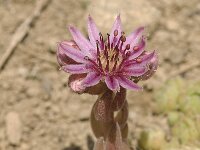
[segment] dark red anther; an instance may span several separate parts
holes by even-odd
[[[115,59],[115,55],[117,54],[113,54],[110,60],[111,60],[111,62]]]
[[[124,42],[126,41],[126,38],[123,34],[121,37],[121,41]]]
[[[122,50],[123,43],[126,41],[126,37],[122,35],[121,37],[121,41],[122,41],[120,46],[120,50]]]
[[[89,57],[87,56],[84,57],[85,60],[89,60]]]
[[[118,41],[114,49],[117,49],[119,46],[122,36],[118,39]]]
[[[107,59],[108,59],[108,48],[106,44],[105,47],[104,54]]]
[[[110,34],[107,33],[108,41],[108,49],[110,49]]]
[[[114,33],[115,38],[118,34],[118,30],[115,30]]]
[[[135,51],[139,50],[139,47],[138,46],[134,46],[133,49]]]
[[[136,57],[136,62],[139,63],[143,62],[142,61],[142,59],[138,57],[137,59]]]
[[[113,43],[111,43],[111,49],[113,49]]]
[[[130,48],[130,44],[127,44],[126,46],[126,50],[129,50]]]
[[[121,35],[125,35],[125,32],[123,31],[122,30]]]
[[[126,56],[126,58],[130,56],[131,52],[129,51],[125,54]]]

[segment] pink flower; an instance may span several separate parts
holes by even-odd
[[[120,91],[120,86],[126,89],[138,90],[143,89],[133,81],[138,79],[148,73],[151,68],[148,66],[152,65],[152,61],[156,56],[155,52],[147,53],[144,50],[146,41],[143,35],[144,27],[140,27],[126,37],[122,29],[120,16],[118,15],[114,23],[110,34],[107,34],[106,40],[98,29],[90,15],[88,18],[88,30],[89,40],[84,37],[79,30],[74,27],[69,27],[69,30],[73,38],[72,42],[65,41],[58,43],[57,58],[62,70],[69,73],[76,75],[77,74],[85,74],[86,76],[78,83],[82,85],[81,91],[84,88],[93,86],[101,82],[105,82],[107,86],[110,90],[116,91]]]

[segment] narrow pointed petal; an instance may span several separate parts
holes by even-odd
[[[95,48],[96,47],[93,47],[89,41],[85,38],[79,30],[74,27],[69,27],[69,30],[74,40],[79,47],[84,53],[89,54],[89,51]]]
[[[124,63],[123,67],[126,68],[133,67],[131,66],[136,66],[137,65],[139,67],[146,67],[150,62],[156,55],[155,51],[151,52],[153,53],[144,54],[146,55],[141,56],[141,63],[139,63],[134,60],[130,60]]]
[[[133,76],[137,77],[143,75],[147,70],[148,69],[144,66],[145,67],[134,67],[126,68],[126,70],[122,70],[124,71],[122,72],[128,76]]]
[[[70,46],[63,42],[62,41],[59,45],[61,49],[62,48],[64,54],[71,58],[72,59],[77,62],[84,63],[87,61],[84,59],[85,55],[80,51],[76,49],[75,48]]]
[[[117,78],[120,85],[125,88],[128,89],[134,90],[139,91],[137,90],[142,90],[142,87],[138,86],[137,84],[130,80],[125,77],[120,76],[120,77]]]
[[[116,29],[118,32],[118,36],[117,34],[116,39],[119,39],[121,35],[122,29],[121,20],[120,15],[118,15],[113,25],[110,35],[110,41],[112,44],[114,37],[114,33]]]
[[[145,45],[145,41],[146,40],[142,39],[140,44],[138,46],[138,50],[135,51],[131,49],[132,51],[128,59],[130,59],[128,60],[134,59],[141,55],[144,51]]]
[[[57,54],[57,60],[60,66],[63,66],[69,64],[76,64],[76,61],[75,61],[66,55],[63,48],[59,45],[61,44],[58,44],[57,49],[56,56]],[[72,43],[67,41],[63,41],[64,43],[70,45],[68,46],[72,46]]]
[[[97,40],[100,41],[99,34],[100,33],[94,21],[90,15],[89,14],[88,21],[88,33],[90,41],[94,48],[95,46],[96,48],[96,42]]]
[[[87,67],[86,69],[86,65],[84,64],[69,64],[71,65],[66,65],[62,67],[62,71],[63,69],[64,71],[69,73],[76,74],[88,73],[90,71]]]
[[[107,76],[105,79],[105,82],[107,86],[110,90],[115,90],[119,91],[120,87],[119,88],[119,84],[116,78],[114,77]]]
[[[86,74],[73,74],[69,76],[68,85],[71,89],[72,91],[77,93],[82,94],[85,90],[86,87],[84,85],[83,87],[82,80],[85,78]]]
[[[131,44],[130,45],[131,50],[135,45],[136,47],[136,45],[142,37],[144,31],[144,27],[140,27],[137,29],[129,35],[126,39],[126,41],[124,45],[125,47],[127,44]]]
[[[152,58],[148,64],[148,71],[140,77],[142,81],[143,80],[146,80],[152,77],[156,70],[157,70],[158,64],[158,58],[157,54],[154,54],[153,58]]]
[[[155,55],[157,55],[155,51],[154,51],[151,53],[145,54],[142,58],[141,57],[142,61],[141,65],[149,63],[153,58],[158,57]]]
[[[102,77],[101,75],[95,72],[91,72],[89,73],[88,73],[86,77],[83,81],[83,83],[86,87],[93,86],[99,83]]]

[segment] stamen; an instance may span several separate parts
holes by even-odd
[[[124,54],[123,52],[124,55],[127,49],[128,51],[130,48],[130,44],[127,44],[124,50]]]
[[[86,56],[83,58],[88,57],[88,61],[89,61],[94,65],[94,69],[96,69],[100,71],[101,72],[103,72],[102,67],[98,66],[96,62],[92,60],[87,56]]]
[[[119,71],[124,63],[125,59],[123,59],[121,63],[119,65],[118,69]]]
[[[125,50],[124,53],[123,57],[125,60],[130,56],[131,52],[129,51],[125,53]]]
[[[121,37],[121,41],[122,41],[120,46],[120,50],[122,50],[123,43],[126,41],[126,38],[123,34]]]
[[[118,30],[115,30],[114,33],[115,38],[118,34]]]
[[[141,63],[142,61],[142,59],[138,57],[136,60],[137,63]]]
[[[139,50],[139,47],[138,46],[134,46],[133,49],[135,51]]]
[[[130,44],[127,44],[126,46],[126,50],[129,50],[130,48]]]
[[[131,53],[129,50],[126,54],[126,57],[129,57]]]
[[[126,40],[126,38],[123,34],[121,37],[122,37],[121,40],[123,42],[127,41]]]
[[[85,60],[89,60],[89,57],[87,56],[84,57]]]
[[[110,34],[107,33],[108,41],[108,49],[110,49]]]
[[[112,69],[113,72],[115,70],[117,65],[117,61],[115,61],[115,63]]]
[[[106,68],[105,68],[108,73],[109,71],[109,60],[107,58],[107,61]]]
[[[99,45],[98,47],[99,44],[99,41],[97,39],[96,41],[97,52],[97,56],[100,57]]]
[[[100,39],[100,46],[102,50],[104,47],[104,42],[102,33],[101,32],[99,33]]]
[[[111,61],[113,61],[116,55],[114,53],[111,58]]]

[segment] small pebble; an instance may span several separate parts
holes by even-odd
[[[9,112],[6,116],[5,120],[6,122],[6,133],[9,143],[13,145],[19,145],[20,143],[21,138],[22,134],[22,126],[20,118],[18,114],[19,113],[13,112]]]

